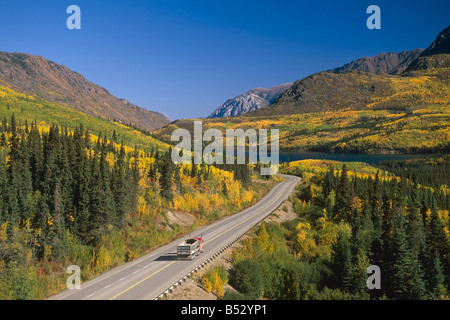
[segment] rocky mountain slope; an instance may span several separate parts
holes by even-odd
[[[131,103],[124,99],[119,99],[111,94],[105,89],[89,81],[79,73],[75,72],[64,66],[48,60],[42,57],[28,54],[0,52],[0,84],[26,94],[39,97],[51,102],[58,103],[94,116],[127,124],[131,124],[150,131],[161,127],[171,122],[168,118],[161,114],[144,109]]]
[[[355,60],[340,67],[329,70],[330,72],[339,73],[347,72],[356,70],[373,73],[390,74],[399,74],[405,70],[409,65],[419,57],[424,50],[422,49],[413,49],[415,50],[405,51],[398,53],[389,52],[379,54],[373,57],[365,57]]]
[[[439,54],[446,54],[450,53],[450,26],[448,27],[442,31],[440,33],[430,46],[421,54],[422,57],[427,56],[429,56]]]
[[[292,85],[292,83],[286,83],[268,89],[264,88],[256,88],[246,92],[232,99],[228,99],[225,103],[215,110],[208,118],[224,117],[235,116],[243,114],[248,112],[266,107],[270,104]]]
[[[410,75],[416,75],[418,70],[425,70],[433,68],[450,68],[450,26],[441,32],[429,47],[405,70],[405,74]]]

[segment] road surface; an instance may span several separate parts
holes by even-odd
[[[52,300],[140,300],[155,299],[171,286],[221,249],[247,231],[274,211],[291,193],[300,179],[294,176],[282,175],[286,180],[272,188],[262,199],[252,206],[236,214],[227,217],[221,220],[191,232],[191,236],[196,237],[203,236],[204,242],[204,252],[191,261],[177,261],[176,256],[176,246],[182,241],[184,237],[159,248],[140,258],[113,269],[87,282],[82,281],[80,289],[66,290],[48,298]]]

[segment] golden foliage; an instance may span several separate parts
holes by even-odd
[[[203,286],[208,293],[214,291],[221,298],[224,294],[224,286],[228,283],[228,279],[227,274],[225,268],[221,265],[217,265],[211,268],[207,268],[203,275],[201,277],[201,282]]]

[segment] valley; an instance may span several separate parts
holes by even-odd
[[[0,300],[47,299],[153,299],[197,266],[196,262],[184,263],[174,260],[173,249],[180,238],[192,233],[205,233],[208,257],[246,235],[230,256],[228,271],[220,267],[206,272],[201,278],[202,286],[224,299],[294,299],[447,299],[450,286],[449,186],[450,120],[450,27],[446,27],[428,48],[364,57],[330,70],[313,73],[303,78],[267,89],[258,87],[228,100],[205,118],[171,120],[161,112],[151,111],[117,97],[61,64],[31,54],[0,52]],[[236,158],[228,163],[209,162],[198,154],[208,139],[190,149],[192,140],[201,140],[209,128],[224,133],[228,130],[279,130],[280,175],[262,175],[263,166]],[[369,264],[381,265],[389,274],[381,292],[366,291],[364,273]],[[175,162],[172,156],[175,144],[171,136],[178,128],[188,138],[182,155],[195,157],[194,163]],[[67,266],[78,266],[86,286],[78,291],[66,291]],[[280,209],[289,215],[291,220],[258,223]],[[226,134],[214,134],[217,143],[225,144]],[[171,83],[174,97],[179,94],[181,85]],[[228,280],[234,290],[224,291],[223,286]]]

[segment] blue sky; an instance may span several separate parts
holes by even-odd
[[[269,1],[163,0],[159,1],[47,0],[3,0],[0,4],[0,51],[23,52],[43,56],[82,74],[89,80],[106,88],[113,94],[145,108],[162,112],[175,119],[207,116],[226,100],[255,87],[269,87],[303,78],[313,73],[336,67],[363,56],[372,56],[382,52],[394,52],[427,47],[442,29],[449,25],[450,1],[382,1],[378,0],[332,1]],[[373,3],[381,8],[381,30],[368,30],[366,8]],[[74,4],[81,8],[81,30],[66,29],[67,7]]]

